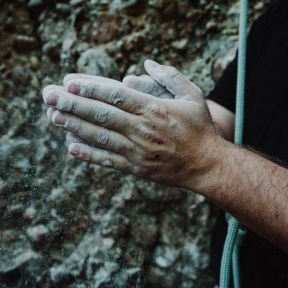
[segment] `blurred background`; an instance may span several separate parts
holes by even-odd
[[[52,83],[61,84],[64,74],[78,72],[109,77],[121,80],[126,74],[144,74],[143,63],[146,58],[154,59],[161,63],[175,66],[203,89],[207,95],[227,65],[234,57],[237,44],[239,2],[234,0],[74,0],[67,1],[23,0],[0,0],[0,288],[45,287],[98,288],[127,287],[204,288],[212,287],[212,277],[209,268],[209,253],[210,233],[217,210],[203,197],[190,192],[152,184],[121,173],[80,162],[67,155],[64,132],[50,125],[46,116],[46,107],[42,104],[41,87]],[[250,23],[265,9],[269,1],[255,1],[250,2]]]

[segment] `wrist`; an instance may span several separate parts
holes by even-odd
[[[216,134],[208,143],[203,154],[204,161],[197,171],[190,173],[191,177],[186,181],[184,185],[186,189],[194,191],[203,195],[210,198],[215,191],[219,189],[219,186],[228,181],[229,174],[231,169],[232,156],[237,148],[238,147]]]

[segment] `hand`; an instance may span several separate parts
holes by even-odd
[[[64,87],[52,86],[46,87],[43,92],[44,101],[56,110],[48,110],[54,124],[64,127],[73,133],[67,136],[70,141],[69,152],[77,158],[103,166],[118,169],[160,183],[189,188],[188,185],[194,178],[195,184],[201,175],[214,167],[223,139],[217,134],[203,96],[201,90],[172,67],[160,65],[153,61],[146,61],[145,66],[148,73],[160,84],[172,94],[175,95],[175,100],[156,98],[149,94],[137,91],[124,86],[121,82],[101,77],[71,74],[64,78]]]
[[[133,75],[128,75],[130,76],[126,76],[123,80],[123,83],[125,86],[138,91],[149,94],[156,97],[163,98],[171,99],[175,99],[175,95],[174,95],[168,91],[165,87],[161,85],[155,80],[150,76],[146,75],[137,76]]]

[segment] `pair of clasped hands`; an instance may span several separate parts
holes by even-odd
[[[217,151],[216,147],[221,147],[222,138],[217,133],[203,95],[200,89],[173,67],[161,65],[151,60],[146,60],[144,65],[147,75],[137,76],[126,76],[122,82],[98,76],[92,76],[80,74],[69,74],[63,79],[64,86],[50,85],[44,88],[43,93],[44,102],[49,106],[47,115],[56,126],[62,127],[68,131],[66,139],[69,146],[68,151],[75,158],[102,166],[117,169],[158,183],[191,189],[195,189],[191,183],[197,183],[200,177],[213,167]]]

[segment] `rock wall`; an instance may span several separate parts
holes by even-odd
[[[134,287],[164,288],[211,287],[212,280],[208,265],[209,240],[215,210],[204,197],[190,192],[152,184],[121,173],[80,162],[69,157],[64,142],[64,133],[48,123],[41,97],[41,87],[53,83],[60,83],[65,73],[78,72],[99,75],[120,79],[127,74],[143,74],[143,63],[146,58],[155,59],[162,63],[176,66],[208,93],[235,52],[239,6],[235,0],[125,0],[73,0],[67,1],[21,0],[17,1],[1,0],[0,5],[0,215],[0,288],[67,287],[75,288]],[[251,1],[251,21],[264,9],[264,1]]]

